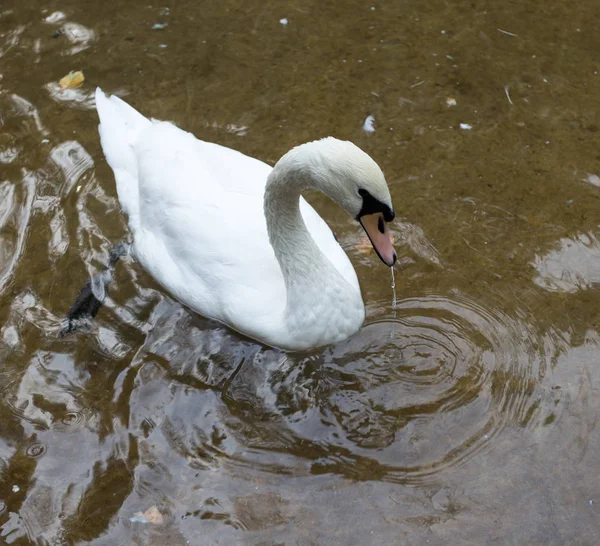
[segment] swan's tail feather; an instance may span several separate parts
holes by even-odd
[[[101,273],[89,279],[81,290],[76,300],[70,308],[67,314],[66,321],[61,330],[61,337],[72,332],[87,328],[100,309],[105,300],[107,293],[108,285],[112,279],[115,265],[119,259],[128,254],[130,245],[122,242],[113,247],[109,252],[109,259],[108,266],[104,267]]]
[[[134,232],[139,224],[139,201],[137,160],[134,146],[139,136],[140,132],[151,125],[151,121],[116,96],[107,97],[101,89],[97,87],[95,96],[97,109],[100,120],[99,131],[102,147],[106,158],[114,173],[119,200],[124,211],[128,214],[130,226]]]

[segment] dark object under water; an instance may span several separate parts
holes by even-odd
[[[61,336],[80,330],[88,328],[104,302],[107,294],[108,286],[112,279],[115,266],[119,259],[127,255],[131,246],[127,243],[122,242],[112,247],[109,253],[109,258],[108,265],[103,268],[102,272],[87,280],[84,286],[81,290],[76,300],[71,306],[67,314],[66,322],[61,331]]]

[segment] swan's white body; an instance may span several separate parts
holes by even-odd
[[[303,350],[339,341],[355,333],[363,323],[365,312],[357,278],[351,263],[326,224],[300,194],[307,186],[303,178],[286,176],[288,170],[282,169],[278,178],[270,166],[233,150],[200,140],[169,123],[149,120],[115,96],[108,98],[98,89],[95,102],[101,122],[99,130],[105,156],[115,175],[119,202],[126,213],[133,238],[133,255],[160,284],[182,302],[200,314],[226,324],[238,331],[267,344],[289,350]],[[288,162],[304,162],[303,154],[294,154]],[[271,200],[264,198],[268,178],[271,186]]]

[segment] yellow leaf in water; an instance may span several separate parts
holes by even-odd
[[[60,87],[63,89],[72,88],[78,88],[82,86],[84,81],[84,75],[82,71],[74,71],[76,72],[71,72],[62,78],[59,82]]]

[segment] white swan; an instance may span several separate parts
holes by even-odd
[[[115,175],[118,197],[133,236],[132,254],[162,286],[190,308],[266,344],[288,350],[304,350],[340,341],[357,332],[366,315],[355,270],[327,225],[300,194],[311,187],[322,191],[362,224],[381,260],[391,267],[397,259],[385,224],[394,218],[390,194],[381,169],[367,154],[351,143],[329,138],[297,146],[282,157],[274,167],[230,149],[203,141],[169,123],[147,119],[116,96],[108,98],[99,88],[96,92],[96,105],[100,120],[99,131],[104,154]]]

